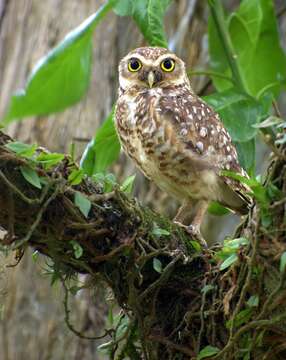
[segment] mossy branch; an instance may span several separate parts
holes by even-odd
[[[202,349],[209,345],[219,349],[214,358],[234,360],[234,350],[245,354],[246,348],[251,355],[259,356],[267,352],[269,336],[282,354],[285,337],[278,335],[286,331],[285,316],[286,291],[284,277],[279,271],[279,259],[286,246],[285,241],[284,202],[269,208],[274,221],[273,228],[265,230],[261,224],[260,209],[257,205],[240,226],[236,236],[246,236],[250,241],[250,245],[237,251],[239,260],[225,271],[220,271],[216,253],[221,247],[201,251],[185,231],[169,220],[153,212],[127,196],[117,187],[110,193],[104,194],[100,186],[87,178],[78,185],[72,187],[67,179],[73,165],[68,157],[51,170],[46,170],[36,163],[35,170],[47,184],[41,189],[34,188],[21,174],[20,167],[28,164],[30,160],[17,156],[4,145],[11,140],[0,132],[0,207],[1,249],[16,249],[22,252],[30,246],[52,259],[62,282],[72,274],[83,273],[88,274],[96,281],[104,281],[110,286],[118,303],[130,320],[128,331],[116,338],[116,330],[108,329],[106,334],[111,337],[112,359],[132,357],[147,359],[194,359]],[[269,177],[281,191],[285,190],[285,159],[275,158],[269,169]],[[92,202],[88,217],[84,216],[74,202],[74,196],[77,191]],[[66,297],[65,305],[67,321],[71,329],[83,337],[90,337],[75,330],[69,321],[68,288],[64,283]],[[258,297],[259,303],[249,310],[247,302],[252,295]],[[259,345],[250,347],[251,340],[255,341],[258,337]],[[248,318],[241,318],[246,309]],[[75,243],[80,252],[75,252]],[[165,230],[158,233],[158,228]]]

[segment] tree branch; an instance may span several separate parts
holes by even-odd
[[[20,167],[29,164],[29,159],[20,158],[4,145],[11,140],[0,132],[0,226],[7,231],[0,241],[2,249],[19,249],[23,251],[30,246],[52,259],[60,279],[64,281],[73,274],[82,273],[89,274],[96,282],[99,277],[110,286],[118,303],[130,321],[130,329],[116,338],[116,331],[108,330],[107,334],[112,337],[109,346],[112,359],[132,357],[146,359],[193,359],[204,347],[211,345],[221,350],[214,358],[231,360],[235,349],[245,349],[245,338],[257,338],[256,333],[262,334],[259,338],[259,346],[254,347],[255,355],[262,353],[267,345],[267,338],[286,328],[285,321],[285,284],[279,273],[279,257],[276,250],[285,247],[284,203],[270,208],[275,226],[266,233],[261,230],[261,218],[260,209],[257,205],[243,221],[236,236],[246,236],[250,241],[250,246],[241,248],[238,253],[239,260],[226,271],[220,271],[216,253],[220,249],[199,250],[198,244],[181,228],[167,219],[142,206],[134,199],[130,199],[116,187],[111,193],[104,194],[101,186],[87,177],[78,186],[70,186],[68,179],[73,165],[68,157],[50,171],[36,164],[35,170],[46,184],[41,190],[34,187],[21,175]],[[285,163],[278,157],[271,165],[268,181],[275,181],[275,185],[282,190],[285,185]],[[91,208],[86,218],[74,203],[74,196],[77,191],[91,201]],[[247,319],[241,318],[242,312],[249,308],[246,301],[252,296],[259,297],[259,305],[250,309]],[[281,337],[276,337],[274,343],[284,351],[281,345]],[[8,201],[13,202],[14,215],[9,214],[11,207],[6,205]],[[166,230],[159,235],[153,228]],[[81,251],[75,251],[75,243]],[[270,294],[271,303],[266,300]],[[69,311],[66,306],[67,318]],[[13,228],[13,234],[8,233]]]

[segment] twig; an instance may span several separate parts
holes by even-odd
[[[275,298],[279,293],[282,289],[284,285],[286,275],[284,271],[284,274],[281,276],[280,281],[276,288],[273,291],[268,297],[264,304],[262,309],[260,313],[257,317],[256,320],[259,320],[263,318],[267,313],[267,311],[269,307],[273,302]]]
[[[207,291],[203,291],[201,304],[200,311],[200,320],[201,324],[198,337],[197,344],[196,353],[198,354],[200,350],[202,334],[204,330],[204,309],[206,301],[206,297]],[[206,277],[203,282],[203,288],[205,287],[206,283]]]
[[[149,286],[144,292],[139,295],[139,301],[141,301],[148,295],[153,291],[157,288],[156,287],[165,282],[168,278],[174,266],[179,259],[181,259],[181,254],[180,254],[174,258],[164,269],[160,277]]]
[[[42,206],[39,211],[37,215],[36,220],[34,221],[25,237],[15,242],[11,248],[13,250],[14,250],[20,247],[29,241],[35,230],[39,224],[42,218],[43,214],[52,200],[54,200],[58,194],[59,189],[58,186],[57,186],[53,193],[46,201]],[[47,184],[42,194],[44,198],[47,194],[49,190],[51,184]]]
[[[65,316],[65,320],[66,324],[71,331],[79,337],[85,339],[92,340],[96,340],[101,339],[105,337],[111,333],[111,330],[105,330],[105,333],[99,336],[88,336],[84,335],[79,331],[74,328],[70,321],[70,315],[69,317],[70,311],[68,307],[69,293],[69,291],[67,287],[63,278],[61,278],[61,281],[65,292],[63,304],[64,304]]]
[[[3,181],[15,194],[19,196],[22,200],[30,205],[37,204],[39,204],[43,201],[41,200],[43,199],[39,198],[32,199],[28,197],[12,183],[11,183],[1,170],[0,171],[0,177]]]
[[[242,305],[245,300],[246,294],[250,285],[252,274],[252,269],[254,264],[256,260],[256,255],[258,246],[257,225],[256,223],[256,228],[254,236],[254,241],[251,258],[248,261],[248,271],[244,286],[243,286],[238,303],[237,303],[234,311],[232,317],[231,322],[230,333],[230,337],[231,339],[233,333],[234,323],[235,318],[240,310]]]
[[[158,342],[163,344],[166,345],[166,346],[181,352],[182,353],[193,357],[196,354],[192,350],[184,346],[176,344],[166,338],[160,336],[154,335],[150,335],[149,338],[150,340]]]
[[[212,360],[219,359],[221,360],[223,355],[229,351],[237,340],[241,337],[242,334],[249,330],[254,329],[258,329],[264,327],[269,327],[278,323],[285,319],[286,319],[286,312],[281,315],[271,318],[273,319],[267,320],[254,320],[240,328],[221,351],[212,358]]]
[[[234,51],[230,37],[227,30],[225,21],[224,16],[224,12],[222,4],[220,0],[208,0],[209,5],[219,36],[221,40],[221,43],[224,49],[230,67],[232,72],[233,78],[238,88],[245,92],[245,87],[243,83],[242,78],[238,64],[236,59],[236,55]]]

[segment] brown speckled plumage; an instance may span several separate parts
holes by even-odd
[[[188,79],[183,61],[166,49],[149,47],[136,49],[130,53],[120,62],[119,69],[120,90],[116,108],[116,127],[124,150],[136,163],[146,176],[155,182],[160,188],[185,203],[216,200],[233,210],[242,213],[247,211],[247,199],[244,194],[245,188],[238,182],[220,175],[221,169],[230,170],[244,175],[245,173],[238,163],[237,153],[229,135],[216,113],[203,101],[194,94]],[[142,68],[135,73],[128,71],[128,62],[130,58],[137,58],[142,64]],[[171,72],[164,72],[159,65],[167,58],[175,60],[175,69]],[[150,88],[147,81],[142,79],[142,74],[145,70],[146,74],[152,71],[159,80]]]

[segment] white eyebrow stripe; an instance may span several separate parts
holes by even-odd
[[[161,55],[158,59],[154,60],[152,59],[148,59],[143,56],[139,54],[131,54],[133,55],[129,55],[124,59],[127,61],[133,58],[136,58],[140,60],[144,65],[148,65],[153,66],[160,65],[160,64],[164,59],[169,58],[170,58],[176,62],[177,62],[174,56],[173,56],[169,54],[165,54]]]

